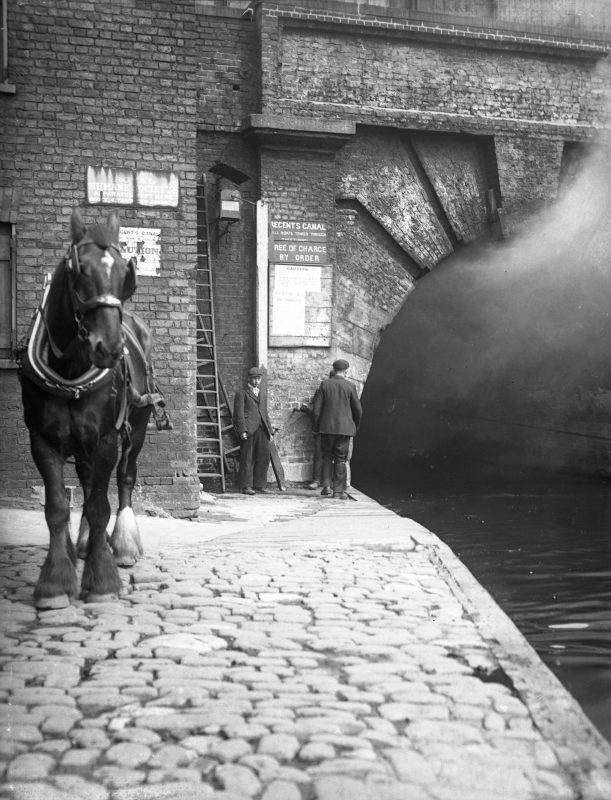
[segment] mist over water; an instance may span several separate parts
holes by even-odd
[[[611,429],[611,159],[609,149],[599,146],[588,156],[574,182],[562,188],[554,205],[531,219],[526,230],[503,241],[467,247],[446,260],[420,281],[380,342],[363,394],[364,419],[355,444],[354,465],[358,475],[429,477],[477,475],[521,477],[544,471],[596,475],[608,472]]]

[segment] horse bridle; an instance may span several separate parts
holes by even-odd
[[[68,288],[75,321],[77,325],[77,337],[82,341],[87,341],[90,333],[84,322],[84,317],[87,312],[100,307],[118,308],[121,322],[123,318],[123,303],[119,298],[110,293],[98,295],[85,301],[79,294],[74,284],[74,278],[82,273],[79,256],[79,248],[85,245],[93,244],[105,250],[112,249],[122,258],[120,250],[114,243],[107,246],[98,245],[92,238],[86,237],[76,243],[72,244],[65,258],[68,275]],[[50,349],[57,358],[64,358],[71,349],[70,345],[63,351],[59,348],[53,339],[45,313],[40,314],[46,330]]]
[[[65,259],[69,275],[68,286],[75,320],[77,324],[79,338],[84,341],[88,338],[89,332],[84,322],[84,315],[94,309],[102,307],[117,308],[122,319],[123,303],[119,298],[110,293],[98,295],[86,300],[82,298],[75,287],[74,278],[82,273],[79,256],[79,248],[89,244],[93,244],[105,250],[109,249],[113,250],[122,258],[121,250],[115,244],[110,244],[106,247],[101,246],[88,236],[77,243],[72,244]]]

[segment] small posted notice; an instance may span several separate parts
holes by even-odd
[[[161,229],[152,228],[121,227],[119,236],[122,254],[127,259],[135,257],[137,261],[136,274],[144,276],[153,276],[157,277],[160,275],[161,247],[160,241]]]
[[[306,327],[305,320],[305,310],[306,306],[304,293],[298,292],[292,292],[288,290],[280,290],[274,292],[272,322],[272,330],[271,332],[273,336],[304,336]]]

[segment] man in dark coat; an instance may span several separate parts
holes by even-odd
[[[350,364],[342,358],[333,363],[334,374],[321,383],[314,399],[313,418],[313,429],[321,435],[322,463],[322,478],[323,488],[321,494],[347,500],[347,468],[346,464],[349,454],[351,439],[357,432],[362,415],[362,408],[354,384],[348,381],[345,376]]]
[[[267,408],[267,395],[261,384],[263,372],[256,366],[249,370],[247,387],[236,392],[234,402],[233,423],[240,442],[240,458],[239,483],[242,493],[252,495],[256,492],[265,493],[267,484],[267,474],[270,461],[270,440],[273,434]]]

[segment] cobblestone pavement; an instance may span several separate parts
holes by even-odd
[[[5,537],[0,562],[3,583],[0,686],[3,736],[1,797],[28,800],[536,800],[609,800],[611,796],[611,750],[472,576],[437,538],[409,520],[402,520],[356,492],[357,502],[323,501],[309,497],[231,498],[203,511],[204,522],[140,518],[147,554],[134,568],[122,571],[125,594],[116,602],[83,604],[37,614],[30,598],[45,553],[44,524],[40,512],[3,512]]]

